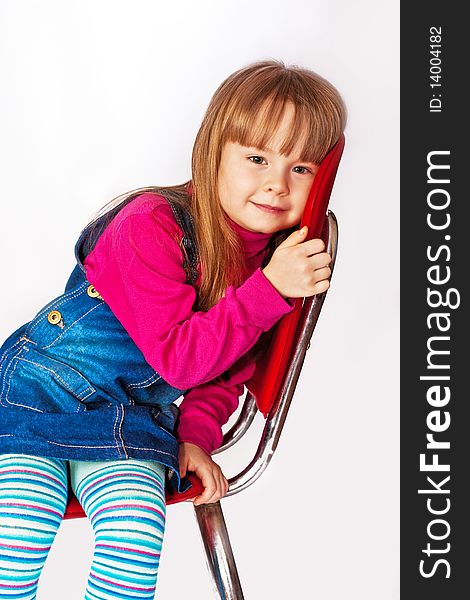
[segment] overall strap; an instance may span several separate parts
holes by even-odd
[[[181,241],[181,245],[183,253],[183,267],[186,273],[186,284],[194,285],[199,275],[197,267],[198,259],[198,255],[195,231],[194,230],[194,222],[191,214],[177,203],[166,196],[165,197],[171,207],[177,223],[183,231],[183,237]]]
[[[87,224],[80,234],[75,246],[75,256],[79,269],[85,274],[83,263],[86,257],[93,250],[96,245],[98,240],[106,228],[122,209],[143,192],[130,193],[124,200]]]
[[[197,267],[198,261],[198,253],[193,219],[190,213],[181,206],[180,203],[171,198],[172,192],[169,190],[160,189],[155,190],[166,199],[172,209],[176,221],[183,233],[183,237],[181,241],[181,247],[183,254],[183,266],[186,273],[186,283],[194,286],[199,274]],[[75,254],[77,262],[77,266],[84,276],[85,270],[83,266],[83,262],[85,258],[94,248],[99,238],[105,229],[121,209],[141,193],[132,194],[121,203],[96,219],[85,227],[80,236],[75,246]]]

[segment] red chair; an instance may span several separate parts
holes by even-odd
[[[267,467],[277,447],[310,341],[327,292],[304,299],[296,299],[294,309],[277,324],[266,352],[258,362],[255,373],[246,386],[248,390],[237,421],[224,436],[222,445],[214,454],[224,451],[234,445],[248,430],[258,410],[265,416],[266,420],[258,447],[252,460],[239,474],[229,480],[228,496],[238,493],[256,481]],[[217,590],[222,600],[243,600],[243,594],[220,502],[194,507],[206,553],[207,564]],[[343,135],[338,142],[321,163],[308,198],[301,225],[309,225],[308,239],[322,237],[327,245],[327,250],[332,256],[330,267],[333,272],[336,256],[338,233],[336,217],[327,208],[336,173],[344,147],[345,140]],[[202,486],[196,475],[189,474],[193,487],[184,494],[169,493],[166,497],[167,505],[192,499],[201,492]],[[84,513],[76,498],[71,495],[64,518],[84,517]]]

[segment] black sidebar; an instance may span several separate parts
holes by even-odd
[[[470,195],[466,178],[470,176],[469,127],[470,103],[467,97],[470,80],[469,24],[461,3],[430,1],[421,3],[401,2],[401,330],[401,600],[454,600],[470,597],[470,467],[470,395],[466,378],[470,373],[468,309],[470,266]]]

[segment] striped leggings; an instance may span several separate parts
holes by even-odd
[[[72,488],[83,507],[93,527],[95,539],[94,554],[84,600],[149,599],[154,597],[165,522],[164,467],[155,462],[130,460],[126,461],[87,462],[69,461]],[[67,499],[67,461],[17,455],[0,455],[0,600],[35,600],[39,577],[65,510]]]

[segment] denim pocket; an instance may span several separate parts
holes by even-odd
[[[0,398],[3,405],[12,405],[40,412],[78,412],[86,409],[85,402],[96,390],[81,373],[69,365],[59,361],[31,347],[25,345],[11,357],[3,366],[2,386]]]

